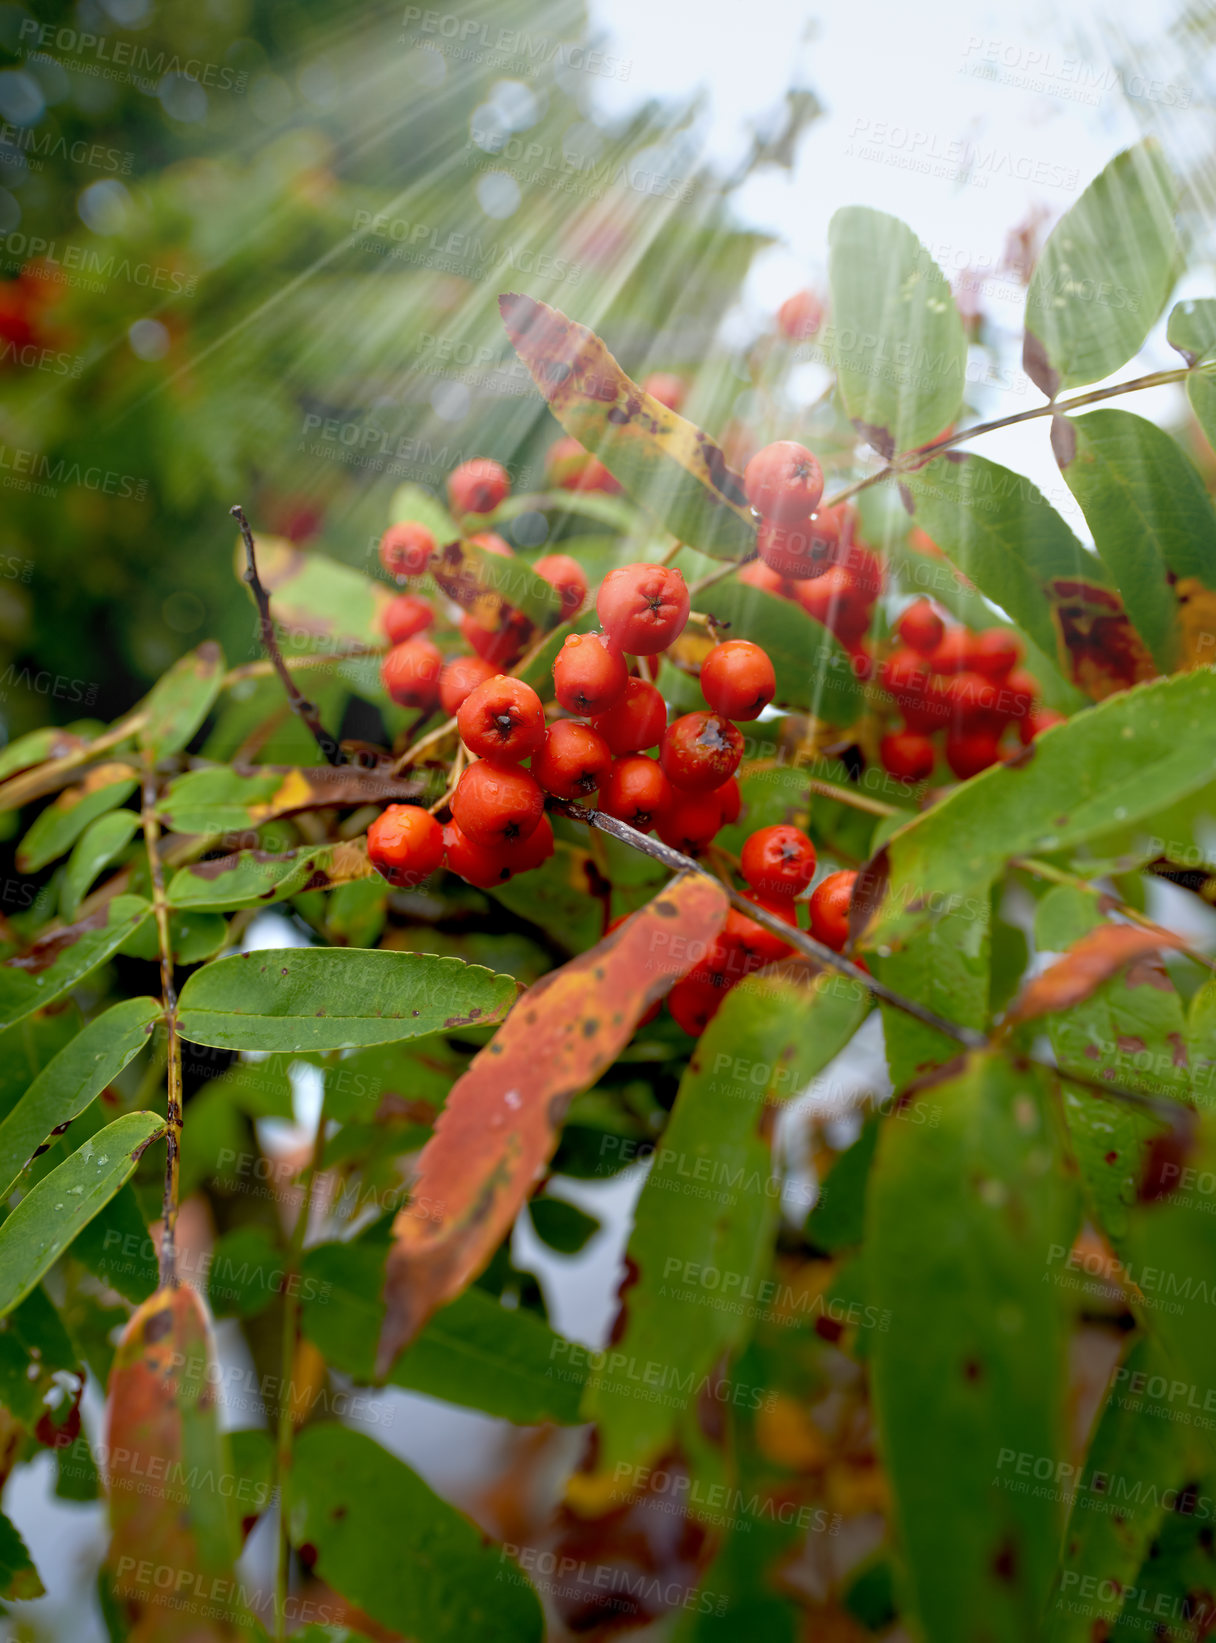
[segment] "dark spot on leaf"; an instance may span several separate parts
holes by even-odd
[[[595,1037],[599,1030],[600,1026],[598,1019],[592,1018],[585,1018],[582,1023],[582,1034],[584,1038],[591,1039]]]
[[[173,1317],[170,1309],[166,1307],[151,1314],[144,1323],[143,1337],[145,1345],[151,1345],[160,1340],[172,1331],[173,1325]]]
[[[1049,360],[1045,346],[1035,333],[1028,328],[1024,331],[1023,368],[1034,383],[1050,399],[1054,399],[1060,385],[1059,375]]]
[[[999,1580],[1010,1583],[1015,1580],[1017,1561],[1015,1544],[1008,1538],[997,1551],[992,1564],[993,1572]]]
[[[678,908],[670,902],[660,898],[652,903],[653,910],[660,917],[667,919],[679,917]]]
[[[1076,428],[1070,420],[1061,416],[1051,417],[1050,438],[1051,447],[1060,468],[1065,469],[1075,459],[1076,449]]]
[[[978,1360],[968,1359],[963,1366],[964,1378],[971,1383],[981,1379],[984,1370]]]
[[[1037,749],[1036,741],[1032,739],[1027,745],[1003,760],[1005,768],[1019,770],[1025,767],[1035,758]]]
[[[814,1325],[815,1332],[822,1338],[830,1343],[838,1341],[843,1333],[844,1326],[837,1320],[825,1315],[820,1315],[815,1318]]]
[[[1109,1165],[1113,1165],[1117,1163],[1119,1159],[1119,1153],[1115,1150],[1109,1150],[1104,1155],[1104,1162]]]

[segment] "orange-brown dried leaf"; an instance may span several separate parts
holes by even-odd
[[[131,1643],[229,1643],[250,1636],[247,1620],[234,1601],[235,1534],[226,1491],[226,1464],[217,1421],[215,1358],[208,1317],[197,1293],[188,1286],[162,1288],[138,1308],[124,1330],[111,1370],[106,1429],[111,1540],[107,1560],[115,1593],[125,1612]]]
[[[1137,926],[1108,923],[1100,925],[1086,934],[1059,959],[1029,982],[1011,1007],[1007,1019],[1009,1024],[1025,1022],[1043,1015],[1067,1009],[1088,999],[1101,985],[1121,969],[1139,959],[1165,948],[1177,949],[1186,945],[1182,939],[1164,930],[1152,930]]]
[[[1055,605],[1055,615],[1070,662],[1074,682],[1094,700],[1102,700],[1115,693],[1158,676],[1158,670],[1147,647],[1133,625],[1117,592],[1085,581],[1056,578],[1050,585],[1050,593]]]
[[[594,1083],[624,1049],[644,1013],[695,964],[724,921],[729,903],[723,887],[701,874],[681,877],[596,946],[540,981],[520,998],[495,1036],[453,1086],[433,1134],[420,1155],[412,1200],[396,1217],[386,1275],[386,1314],[377,1365],[382,1375],[435,1310],[459,1294],[491,1258],[556,1147],[560,1125],[571,1099]]]

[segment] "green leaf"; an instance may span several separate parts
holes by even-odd
[[[991,939],[989,902],[978,897],[973,904],[947,912],[912,944],[876,961],[876,974],[889,988],[962,1025],[982,1030],[987,1026]],[[882,1003],[883,1032],[889,1071],[894,1090],[900,1091],[958,1054],[958,1043],[898,1009]]]
[[[278,1296],[287,1292],[286,1258],[268,1229],[258,1224],[236,1228],[220,1237],[216,1242],[207,1272],[208,1300],[215,1315],[250,1318],[265,1310]]]
[[[513,979],[453,958],[383,950],[295,948],[249,952],[216,961],[190,975],[181,993],[178,1026],[183,1039],[227,1049],[272,1051],[323,1050],[384,1043],[466,1026],[487,1026],[502,1019],[517,990]]]
[[[1171,309],[1167,325],[1167,340],[1185,359],[1188,365],[1203,363],[1216,354],[1216,298],[1182,300]]]
[[[140,827],[140,817],[137,812],[125,809],[112,811],[91,823],[78,840],[67,863],[62,894],[62,910],[68,918],[74,917],[82,901],[99,873],[125,849]]]
[[[1148,421],[1123,410],[1107,408],[1068,421],[1076,439],[1072,458],[1061,464],[1063,475],[1089,523],[1099,553],[1115,580],[1127,610],[1162,672],[1173,671],[1179,660],[1181,641],[1178,599],[1166,575],[1196,579],[1207,588],[1216,587],[1216,513],[1196,469],[1174,439]]]
[[[206,641],[194,651],[179,659],[158,682],[140,707],[146,719],[138,734],[141,746],[155,761],[184,749],[202,725],[219,693],[225,669],[224,653],[215,641]]]
[[[182,966],[193,965],[213,956],[227,944],[227,922],[221,914],[197,911],[180,912],[175,910],[170,913],[169,926],[170,947],[175,964]],[[134,933],[119,950],[123,956],[155,961],[159,959],[158,932],[151,924]]]
[[[901,480],[911,503],[915,524],[925,530],[946,556],[990,600],[999,606],[1049,659],[1058,662],[1063,655],[1057,609],[1067,594],[1060,587],[1082,581],[1101,586],[1109,580],[1100,560],[1086,551],[1061,517],[1027,478],[984,458],[968,454],[947,456]]]
[[[391,523],[418,522],[431,531],[438,546],[459,537],[459,529],[445,505],[428,490],[419,484],[407,481],[396,489],[389,503],[389,519]]]
[[[895,1116],[884,1121],[867,1198],[867,1261],[872,1303],[890,1313],[890,1330],[877,1332],[872,1350],[874,1398],[904,1560],[908,1620],[935,1643],[1022,1643],[1034,1636],[1054,1572],[1061,1513],[1049,1497],[1018,1491],[1017,1457],[1052,1465],[1065,1459],[1064,1426],[1066,1322],[1064,1294],[1043,1280],[1044,1251],[1071,1242],[1072,1204],[1063,1166],[1054,1149],[1045,1094],[1037,1075],[1021,1074],[999,1058],[976,1056],[925,1091],[943,1110],[938,1127],[918,1126]]]
[[[382,804],[418,798],[420,784],[409,776],[395,777],[354,765],[313,767],[263,766],[253,770],[218,767],[194,770],[173,781],[156,808],[167,826],[180,833],[211,834],[245,833],[249,844],[257,842],[252,832],[272,820],[301,811],[341,805]]]
[[[833,724],[844,725],[855,721],[864,707],[862,692],[849,657],[837,639],[794,603],[732,578],[706,589],[696,597],[697,608],[730,626],[729,638],[746,639],[763,647],[772,659],[777,683],[774,706],[811,712]]]
[[[381,647],[384,638],[378,622],[379,609],[388,597],[386,588],[357,571],[316,551],[304,550],[281,538],[257,537],[258,574],[269,593],[276,626],[286,635],[286,651],[304,648],[340,651],[353,646]],[[238,541],[234,567],[238,578],[244,579],[246,560],[243,545]]]
[[[484,1534],[427,1486],[411,1469],[364,1435],[331,1423],[316,1423],[299,1434],[293,1460],[290,1509],[291,1541],[314,1548],[316,1576],[379,1623],[420,1643],[470,1643],[471,1639],[493,1637],[497,1643],[540,1643],[543,1632],[542,1611],[534,1590],[503,1550],[488,1543]],[[386,1551],[385,1526],[391,1526],[391,1551]]]
[[[85,745],[85,738],[54,727],[44,727],[20,737],[0,751],[0,782],[16,773],[77,750]]]
[[[520,557],[495,554],[467,536],[446,545],[445,551],[433,562],[435,578],[443,588],[465,606],[476,603],[478,590],[489,590],[543,630],[556,624],[561,611],[561,599],[556,589],[533,571],[530,565]]]
[[[587,850],[559,839],[555,843],[554,853],[541,867],[490,889],[488,893],[502,905],[546,931],[566,951],[578,954],[601,940],[604,928],[603,905],[593,892],[598,881],[595,860]]]
[[[151,906],[142,896],[118,896],[83,921],[52,931],[24,954],[0,964],[0,1030],[64,994],[107,959],[151,916]]]
[[[595,333],[546,304],[523,295],[505,294],[498,301],[509,338],[561,425],[604,463],[633,499],[682,542],[720,559],[742,559],[754,551],[755,529],[743,485],[709,435],[662,404],[633,383]]]
[[[845,409],[856,427],[886,457],[921,445],[942,433],[953,422],[961,406],[965,384],[966,340],[947,279],[910,228],[893,216],[857,205],[836,211],[829,226],[829,266],[837,376]]]
[[[435,1314],[392,1366],[387,1383],[523,1425],[549,1421],[564,1425],[578,1424],[586,1354],[527,1311],[507,1309],[482,1289],[473,1286]],[[376,1347],[384,1317],[382,1291],[386,1252],[384,1245],[362,1241],[317,1245],[304,1256],[301,1294],[303,1331],[334,1368],[364,1383],[374,1380]]]
[[[528,1214],[537,1237],[552,1250],[565,1255],[574,1255],[581,1251],[600,1229],[600,1222],[577,1206],[565,1200],[547,1195],[540,1195],[528,1200]]]
[[[1050,398],[1061,388],[1087,385],[1108,376],[1136,354],[1163,308],[1176,277],[1180,248],[1173,221],[1178,190],[1155,139],[1149,139],[1122,152],[1100,173],[1052,231],[1035,268],[1027,296],[1024,369]]]
[[[741,1349],[765,1308],[745,1301],[762,1291],[778,1223],[780,1192],[768,1138],[769,1108],[793,1096],[843,1048],[869,1011],[869,995],[857,983],[828,971],[803,985],[779,971],[745,980],[730,991],[700,1041],[685,1075],[635,1211],[613,1347],[625,1369],[591,1374],[583,1400],[584,1417],[598,1422],[595,1478],[579,1480],[596,1502],[613,1484],[614,1469],[622,1463],[645,1464],[658,1455],[722,1358]],[[738,1309],[717,1305],[724,1293],[742,1298]],[[666,1393],[652,1402],[638,1392],[648,1385]],[[713,1274],[714,1285],[703,1283],[700,1274]]]
[[[249,905],[269,905],[306,890],[327,889],[355,878],[370,878],[381,884],[361,841],[347,841],[303,848],[278,854],[252,850],[183,868],[175,874],[166,891],[169,904],[175,908],[228,910]]]
[[[865,1199],[881,1122],[873,1115],[866,1122],[859,1136],[835,1161],[822,1184],[817,1199],[805,1222],[805,1235],[812,1246],[832,1253],[860,1244],[864,1233]]]
[[[52,1134],[76,1118],[150,1040],[152,1025],[162,1015],[159,1002],[150,998],[133,998],[118,1003],[91,1021],[39,1074],[0,1125],[0,1202],[7,1199],[28,1161]]]
[[[17,852],[17,868],[24,873],[34,873],[68,851],[95,819],[125,802],[137,788],[136,780],[113,779],[115,772],[121,776],[125,766],[107,765],[92,773],[90,781],[107,771],[110,779],[101,784],[69,789],[41,812],[25,836]]]
[[[159,1276],[158,1250],[149,1233],[148,1221],[141,1209],[135,1188],[128,1182],[95,1218],[83,1227],[71,1245],[71,1255],[80,1261],[107,1287],[137,1305],[148,1299],[157,1287]],[[97,1134],[103,1126],[98,1120],[91,1133]],[[76,1140],[77,1130],[74,1126],[71,1139]]]
[[[958,786],[947,798],[896,831],[876,861],[861,895],[871,910],[863,938],[867,947],[903,941],[947,906],[975,906],[1012,857],[1061,850],[1108,830],[1113,822],[1132,823],[1208,783],[1216,756],[1216,673],[1206,668],[1119,693],[1035,738],[1031,755],[1013,765],[1001,764]]]
[[[1181,1412],[1142,1394],[1159,1379],[1165,1387],[1175,1382],[1171,1366],[1152,1337],[1136,1341],[1125,1363],[1117,1367],[1078,1478],[1070,1486],[1073,1497],[1054,1596],[1043,1632],[1044,1643],[1093,1643],[1094,1637],[1107,1635],[1102,1627],[1117,1617],[1165,1515],[1164,1498],[1183,1481],[1186,1467],[1185,1426],[1172,1416]]]
[[[5,1515],[0,1512],[0,1598],[11,1601],[28,1601],[43,1596],[45,1589],[22,1538],[17,1529]]]
[[[1204,370],[1192,373],[1187,380],[1187,392],[1191,407],[1210,445],[1216,450],[1216,374]]]
[[[30,1189],[0,1228],[0,1317],[26,1296],[81,1230],[129,1179],[146,1147],[164,1133],[164,1120],[153,1113],[133,1111],[114,1121]]]

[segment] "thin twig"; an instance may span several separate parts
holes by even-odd
[[[286,1277],[283,1288],[284,1306],[281,1340],[281,1366],[276,1447],[276,1464],[279,1515],[276,1564],[275,1643],[284,1643],[286,1636],[286,1617],[290,1553],[289,1490],[294,1434],[293,1403],[296,1347],[298,1343],[300,1311],[299,1286],[294,1280],[299,1276],[311,1212],[315,1182],[321,1166],[325,1137],[325,1097],[323,1089],[309,1161],[302,1184],[302,1197],[285,1261]]]
[[[163,1226],[159,1273],[161,1286],[177,1286],[176,1229],[179,1204],[180,1158],[183,1117],[182,1069],[170,924],[163,870],[158,848],[160,832],[156,808],[156,780],[152,757],[146,754],[141,795],[141,818],[153,896],[153,908],[159,943],[163,1011],[166,1030],[167,1096],[166,1160],[162,1214]]]
[[[1196,367],[1181,367],[1153,373],[1113,386],[1090,390],[1063,400],[1051,400],[1043,405],[987,422],[973,425],[937,442],[930,448],[915,447],[891,459],[886,466],[825,498],[820,507],[834,507],[876,484],[919,468],[947,451],[979,436],[1047,416],[1056,416],[1129,393],[1185,380]]]
[[[850,977],[878,998],[970,1049],[987,1049],[990,1040],[983,1034],[942,1017],[914,1001],[898,994],[856,964],[797,929],[730,886],[723,885],[733,904],[744,914],[816,962]],[[602,831],[665,865],[673,873],[697,873],[721,883],[704,865],[603,812],[551,799],[548,806],[558,813]]]
[[[337,766],[344,762],[339,743],[325,730],[316,706],[305,698],[297,687],[285,662],[278,644],[271,612],[269,595],[258,574],[254,539],[242,507],[238,503],[229,510],[238,523],[246,551],[247,568],[244,579],[251,589],[258,610],[261,638],[276,672],[282,683],[292,710],[308,728],[327,763]]]
[[[415,744],[407,748],[394,764],[392,772],[395,775],[416,762],[423,752],[436,745],[455,730],[457,722],[454,715],[422,738]]]

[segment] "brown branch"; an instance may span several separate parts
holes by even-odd
[[[183,1122],[183,1082],[170,923],[162,863],[159,851],[160,828],[156,810],[156,781],[153,763],[146,755],[141,793],[141,818],[153,896],[154,916],[158,934],[163,1008],[167,1039],[167,1100],[166,1159],[162,1215],[163,1225],[159,1277],[161,1287],[177,1284],[176,1227],[179,1203],[180,1157]]]
[[[271,612],[269,595],[258,574],[254,539],[242,507],[238,503],[229,512],[238,522],[245,548],[247,564],[244,579],[251,589],[259,615],[261,638],[276,672],[282,683],[292,710],[308,728],[328,764],[339,765],[345,761],[339,744],[324,728],[316,706],[305,698],[296,685],[279,648]]]

